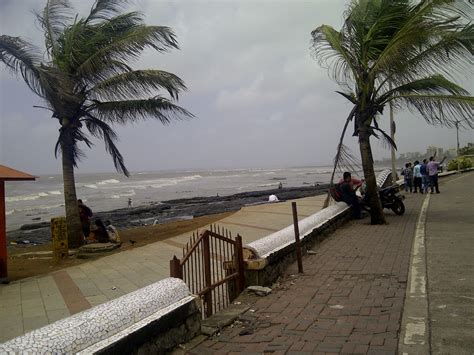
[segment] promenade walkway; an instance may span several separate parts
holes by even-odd
[[[169,261],[175,254],[180,255],[182,248],[189,240],[189,233],[141,247],[110,255],[99,259],[42,276],[26,279],[6,285],[0,285],[0,342],[2,342],[91,307],[105,302],[160,280],[169,276]],[[218,224],[231,231],[233,235],[240,234],[245,244],[292,224],[291,201],[278,203],[256,205],[243,208],[236,213],[218,222]],[[323,204],[325,196],[316,196],[297,200],[299,219],[304,218],[320,210]]]
[[[428,290],[425,296],[429,298],[429,315],[425,331],[428,339],[426,344],[421,344],[421,351],[406,351],[411,354],[438,353],[462,354],[472,353],[474,328],[473,285],[473,196],[474,172],[443,178],[440,184],[441,194],[432,195],[407,194],[405,215],[401,216],[387,213],[388,225],[370,226],[367,219],[360,221],[351,221],[338,230],[315,249],[316,255],[306,255],[303,260],[304,274],[298,275],[295,263],[289,269],[287,278],[274,288],[269,296],[259,298],[255,295],[253,305],[242,317],[243,324],[224,329],[219,335],[208,339],[188,352],[192,354],[231,354],[235,353],[258,354],[269,352],[276,354],[322,354],[326,353],[397,354],[407,284],[409,273],[413,241],[422,204],[428,199],[426,232],[428,269]]]

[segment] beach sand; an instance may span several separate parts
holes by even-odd
[[[110,253],[116,253],[120,252],[170,238],[187,232],[191,232],[204,226],[222,219],[233,214],[235,212],[228,212],[199,217],[189,220],[177,221],[161,224],[123,229],[119,229],[120,236],[122,240],[122,246]],[[91,261],[93,259],[80,259],[73,256],[65,260],[59,264],[54,263],[52,257],[37,256],[32,257],[30,253],[35,253],[49,251],[51,250],[51,243],[41,245],[24,247],[17,246],[9,248],[8,272],[10,281],[13,281],[25,278],[44,274],[71,266]]]

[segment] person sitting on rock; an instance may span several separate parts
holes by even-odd
[[[95,230],[93,231],[94,237],[94,239],[98,241],[100,243],[105,243],[109,242],[109,238],[106,226],[104,224],[101,219],[96,219],[94,222],[95,226]]]
[[[108,234],[108,238],[110,242],[114,243],[121,244],[121,239],[119,234],[118,231],[115,226],[114,227],[108,219],[107,221],[105,221],[106,230]]]

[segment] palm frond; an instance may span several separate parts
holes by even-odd
[[[90,133],[96,138],[104,140],[106,150],[112,158],[116,169],[119,173],[123,173],[127,177],[130,175],[128,170],[125,165],[123,157],[116,146],[114,142],[118,140],[118,138],[115,131],[106,123],[87,113],[85,113],[86,117],[82,119]]]
[[[350,122],[353,118],[357,108],[357,106],[354,106],[349,115],[346,119],[343,128],[338,144],[334,161],[333,169],[330,180],[330,187],[332,187],[336,170],[340,167],[341,156],[345,156],[345,150],[343,142],[347,128]],[[331,196],[329,190],[327,196],[323,205],[324,208],[328,206]]]
[[[44,31],[46,48],[48,53],[52,55],[56,52],[56,48],[58,39],[72,18],[72,8],[68,0],[47,0],[44,10],[41,14],[37,13],[36,16],[40,24]]]
[[[357,62],[353,56],[350,49],[346,47],[345,42],[341,33],[337,31],[332,27],[327,25],[322,25],[311,32],[312,39],[311,44],[314,58],[318,61],[321,66],[328,68],[333,68],[330,72],[332,77],[338,82],[343,84],[353,79],[357,79]]]
[[[357,104],[357,99],[353,92],[349,92],[335,91],[339,94],[344,97],[348,100],[355,105]]]
[[[439,74],[411,81],[394,88],[379,96],[376,102],[383,105],[388,102],[393,95],[400,94],[449,94],[459,96],[464,96],[469,95],[469,92],[457,84],[449,80],[442,75]]]
[[[168,72],[159,70],[138,70],[117,75],[102,81],[94,87],[89,90],[93,98],[99,99],[112,100],[136,98],[141,98],[144,96],[148,96],[156,95],[157,91],[164,88],[170,94],[171,98],[177,100],[180,91],[187,89],[184,83],[178,76]]]
[[[148,26],[142,25],[124,33],[122,36],[102,47],[96,48],[92,54],[77,68],[76,73],[79,77],[88,78],[93,78],[96,74],[98,68],[103,68],[103,64],[111,61],[124,62],[137,59],[143,50],[149,47],[161,52],[167,51],[170,47],[178,48],[178,46],[174,33],[170,28],[162,26]]]
[[[91,22],[98,21],[109,20],[114,17],[120,15],[122,11],[123,11],[128,7],[128,3],[132,1],[129,0],[96,0],[93,5],[91,9],[90,13],[86,19],[86,22]]]
[[[11,70],[16,73],[20,73],[28,87],[39,96],[44,97],[44,89],[41,78],[41,71],[40,67],[41,61],[41,57],[38,50],[34,46],[18,37],[13,37],[5,35],[0,35],[0,60]]]
[[[381,139],[384,146],[389,148],[392,147],[396,150],[397,146],[395,142],[385,131],[378,127],[378,125],[374,125],[369,127],[369,131],[371,135],[378,139]],[[380,138],[379,134],[380,132],[381,136]],[[374,122],[376,122],[375,119]]]
[[[84,142],[88,148],[92,148],[93,144],[85,134],[79,129],[66,126],[63,126],[59,131],[60,133],[54,149],[55,157],[58,157],[59,153],[64,154],[70,154],[69,157],[73,164],[73,166],[77,167],[80,160],[85,157],[85,155],[81,148],[78,146],[78,142]],[[63,145],[67,145],[67,150],[66,152],[62,149]]]
[[[422,75],[430,75],[436,72],[444,71],[447,75],[456,72],[461,72],[472,63],[467,59],[472,53],[472,46],[474,33],[472,24],[464,22],[456,2],[448,0],[440,0],[436,1],[424,1],[413,7],[409,17],[405,20],[400,28],[390,40],[371,68],[372,75],[382,72],[392,72],[393,82],[398,77],[403,79],[407,74],[411,79],[413,74]],[[446,64],[451,64],[448,70]]]
[[[172,123],[170,121],[187,119],[195,117],[190,112],[166,99],[162,97],[158,96],[150,99],[121,101],[96,102],[87,110],[96,117],[101,120],[114,123],[123,124],[147,118],[154,118],[159,120],[162,124],[166,125]]]
[[[416,111],[420,113],[425,120],[430,124],[439,125],[450,127],[455,127],[456,123],[460,121],[474,129],[474,97],[470,96],[445,95],[441,94],[400,94],[392,97],[390,101],[392,101],[396,107],[400,108],[405,106],[412,111]]]

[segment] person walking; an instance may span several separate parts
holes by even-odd
[[[431,191],[432,195],[436,189],[436,193],[440,193],[438,185],[438,176],[439,162],[437,162],[433,156],[428,159],[430,160],[427,165],[427,167],[430,183]]]
[[[417,193],[418,188],[421,194],[422,192],[423,194],[422,183],[421,164],[420,164],[418,160],[414,162],[413,174],[414,178],[414,193]]]
[[[411,167],[411,163],[406,163],[404,168],[401,174],[404,176],[404,180],[405,192],[408,192],[408,189],[411,193],[412,192],[413,180],[413,171]]]

